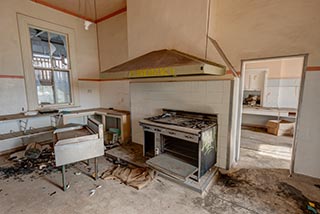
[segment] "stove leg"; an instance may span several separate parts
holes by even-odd
[[[66,191],[67,188],[66,187],[65,170],[65,165],[63,165],[62,168],[62,177],[63,191]]]
[[[94,162],[95,166],[95,180],[99,179],[98,178],[98,161],[96,157],[95,160],[95,164]]]

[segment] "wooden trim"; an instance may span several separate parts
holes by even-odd
[[[268,79],[276,80],[289,79],[301,79],[301,75],[300,77],[268,77]]]
[[[0,78],[4,78],[15,79],[24,79],[24,76],[16,75],[0,75]]]
[[[320,71],[320,66],[308,66],[306,70],[307,71]],[[227,69],[226,74],[232,74],[232,71],[230,70],[228,70]],[[240,75],[242,73],[239,71],[236,72]]]
[[[76,13],[65,9],[54,5],[47,2],[43,0],[30,0],[34,2],[48,7],[59,11],[76,17],[89,21],[90,21],[96,24],[100,22],[104,21],[115,16],[125,12],[127,11],[127,7],[125,7],[111,13],[100,18],[95,20],[90,18]]]
[[[228,70],[227,69],[226,74],[232,74],[234,73],[230,70]],[[237,73],[240,77],[241,72],[239,71],[237,71]]]
[[[115,16],[123,13],[127,11],[127,7],[123,7],[125,8],[122,8],[112,13],[100,18],[95,21],[95,23],[98,23],[106,20],[111,18]]]
[[[0,152],[0,156],[8,155],[13,153],[16,152],[25,150],[26,146],[27,145],[21,145],[23,146],[19,146],[11,149],[5,150]]]
[[[98,79],[84,78],[78,78],[78,81],[91,81],[100,82],[101,80],[102,79]]]
[[[53,5],[42,0],[30,0],[34,2],[48,7],[59,11],[76,17],[87,20],[92,22],[96,22],[93,19],[83,16],[79,14],[76,14],[76,13],[57,6]]]
[[[308,67],[307,67],[306,71],[320,71],[320,66],[310,66]]]

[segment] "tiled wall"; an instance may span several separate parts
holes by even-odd
[[[286,108],[297,108],[298,106],[300,89],[300,85],[301,79],[299,78],[297,79],[283,79],[280,81],[279,96],[279,107]]]
[[[139,120],[151,116],[157,115],[161,113],[161,109],[165,108],[210,113],[214,113],[218,114],[218,153],[217,155],[218,161],[217,165],[221,167],[225,168],[227,164],[227,153],[228,137],[229,115],[230,100],[231,80],[222,80],[218,81],[200,81],[178,82],[139,83],[130,83],[131,105],[131,110],[133,142],[143,144],[143,131],[139,124]]]
[[[269,107],[290,108],[297,108],[299,98],[300,84],[301,79],[299,78],[295,78],[291,79],[268,79],[266,89],[265,96],[264,107]]]

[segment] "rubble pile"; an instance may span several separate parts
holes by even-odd
[[[26,151],[22,151],[15,153],[11,154],[9,159],[13,162],[10,166],[0,167],[0,179],[7,179],[12,177],[15,179],[20,180],[21,176],[29,174],[35,172],[39,175],[44,175],[49,174],[53,171],[58,171],[54,167],[55,163],[54,162],[54,156],[52,147],[48,145],[41,146],[40,144],[34,144],[29,144],[25,150]]]

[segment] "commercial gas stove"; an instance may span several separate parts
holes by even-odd
[[[188,183],[201,182],[204,176],[206,178],[209,176],[205,176],[213,167],[216,162],[217,142],[217,115],[194,112],[182,111],[177,110],[163,109],[163,114],[141,120],[140,123],[144,130],[144,156],[149,157],[147,164],[151,167],[164,174],[184,183]]]

